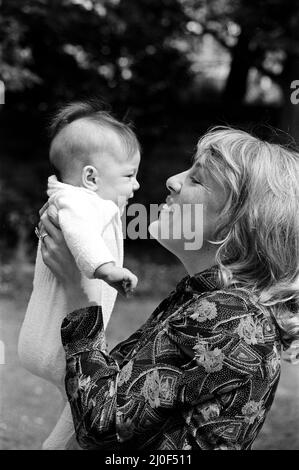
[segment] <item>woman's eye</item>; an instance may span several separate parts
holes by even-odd
[[[197,184],[201,184],[201,182],[196,178],[192,176],[190,176],[190,181],[191,179],[192,183]]]

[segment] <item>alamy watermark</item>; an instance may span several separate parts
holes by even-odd
[[[1,79],[0,82],[0,105],[3,104],[5,104],[5,85],[3,81]]]
[[[291,94],[291,95],[290,99],[292,104],[296,105],[299,104],[299,80],[295,80],[291,83],[290,87],[293,91],[294,90]]]
[[[169,240],[183,240],[185,250],[197,250],[201,248],[203,243],[203,204],[172,204],[169,206],[166,204],[151,204],[148,208],[142,204],[135,203],[125,208],[122,219],[123,229],[123,237],[132,240],[154,238],[164,241]],[[155,222],[155,229],[149,231],[148,228]],[[119,201],[120,208],[123,205]]]

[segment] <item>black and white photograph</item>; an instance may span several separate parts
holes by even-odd
[[[99,450],[99,465],[138,468],[164,465],[190,468],[201,463],[198,450],[263,451],[299,450],[299,0],[0,0],[0,451],[41,450]]]

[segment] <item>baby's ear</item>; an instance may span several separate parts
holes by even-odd
[[[89,165],[83,168],[82,173],[82,181],[83,187],[84,187],[93,191],[96,191],[98,188],[99,177],[97,169],[93,166]]]

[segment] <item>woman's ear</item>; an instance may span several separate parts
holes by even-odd
[[[82,173],[82,181],[83,187],[84,187],[93,191],[97,191],[98,187],[99,178],[98,171],[94,166],[88,165],[83,168]]]

